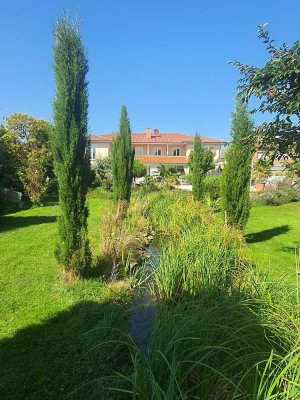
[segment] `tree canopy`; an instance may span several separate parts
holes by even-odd
[[[256,128],[257,141],[262,147],[266,147],[273,156],[287,154],[291,157],[299,157],[300,151],[300,42],[296,41],[293,45],[289,47],[285,44],[277,48],[266,29],[267,24],[263,25],[259,25],[258,36],[265,43],[269,58],[265,65],[261,68],[243,64],[237,61],[232,63],[243,75],[239,82],[239,90],[243,99],[248,102],[252,95],[256,97],[260,100],[258,107],[252,110],[252,112],[271,113],[275,116],[272,121],[263,123]]]
[[[18,177],[22,183],[25,191],[34,204],[41,204],[42,198],[46,191],[47,185],[47,176],[52,168],[52,159],[49,138],[51,127],[50,123],[42,119],[37,119],[28,115],[20,113],[16,113],[6,118],[6,127],[1,139],[6,149],[10,155],[10,162],[16,171]]]

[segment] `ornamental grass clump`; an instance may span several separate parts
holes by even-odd
[[[217,296],[187,297],[183,300],[160,304],[153,333],[150,348],[147,357],[138,350],[132,350],[133,374],[126,380],[131,382],[133,398],[145,400],[156,399],[224,399],[249,400],[274,399],[299,400],[299,364],[300,360],[299,329],[296,324],[295,313],[284,305],[280,306],[270,299],[275,293],[261,293],[261,288],[256,285],[255,296],[250,296],[249,288],[229,293],[220,291]]]
[[[280,285],[268,284],[254,274],[244,256],[244,239],[239,231],[224,225],[219,217],[213,214],[198,202],[193,202],[190,195],[162,191],[149,194],[142,199],[138,194],[135,198],[135,206],[151,223],[160,239],[156,239],[161,252],[159,262],[155,265],[152,288],[157,298],[157,311],[150,344],[147,354],[142,353],[136,346],[129,344],[132,356],[132,370],[128,376],[118,376],[124,380],[124,390],[133,398],[144,400],[157,399],[176,399],[259,400],[263,399],[298,400],[300,392],[300,324],[297,306],[290,299],[290,294]]]
[[[120,201],[116,203],[113,203],[111,208],[102,219],[100,228],[101,234],[101,244],[100,255],[98,258],[98,263],[102,268],[104,274],[108,277],[110,281],[114,281],[118,278],[123,277],[125,270],[129,263],[136,263],[140,260],[143,250],[147,243],[148,224],[142,215],[131,211],[131,207],[128,208],[128,201]],[[120,211],[123,205],[126,212]]]

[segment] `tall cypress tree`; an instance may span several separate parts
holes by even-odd
[[[134,152],[131,141],[131,132],[130,123],[125,105],[124,104],[121,108],[119,132],[113,142],[112,149],[112,165],[113,187],[113,191],[117,200],[121,200],[130,201],[131,188],[133,177],[133,168]]]
[[[201,137],[197,134],[194,139],[194,143],[193,150],[191,154],[189,162],[191,170],[192,176],[192,187],[193,195],[194,199],[199,200],[203,199],[205,188],[204,179],[207,172],[214,167],[213,158],[213,153],[209,150],[205,149],[201,140]]]
[[[66,271],[78,275],[88,264],[90,260],[90,251],[87,233],[87,223],[88,209],[86,205],[86,196],[88,188],[88,180],[90,172],[90,164],[88,152],[89,139],[87,134],[88,92],[86,77],[88,70],[88,63],[85,50],[80,37],[78,27],[69,23],[66,17],[57,22],[54,37],[54,69],[56,84],[56,92],[53,105],[54,121],[52,142],[55,170],[58,180],[59,190],[60,215],[58,220],[59,226],[59,242],[56,248],[56,254],[58,262],[63,265]]]
[[[243,230],[249,217],[250,209],[250,192],[251,164],[251,159],[253,151],[253,146],[251,137],[254,127],[253,121],[250,117],[246,107],[238,98],[237,100],[232,120],[231,133],[233,139],[229,149],[226,153],[226,165],[221,177],[222,199],[222,207],[227,216],[228,223],[237,227]]]

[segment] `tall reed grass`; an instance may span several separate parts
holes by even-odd
[[[136,194],[133,199],[133,208],[149,222],[156,231],[156,242],[161,252],[159,264],[155,266],[153,290],[158,298],[157,314],[150,347],[146,356],[130,345],[132,356],[132,374],[122,377],[131,384],[132,390],[127,391],[133,399],[150,400],[196,399],[207,400],[243,399],[256,400],[270,399],[287,400],[300,400],[300,327],[297,306],[289,301],[289,293],[277,285],[266,283],[252,271],[245,255],[245,242],[240,232],[225,226],[219,217],[208,208],[193,200],[189,194],[163,191],[140,195]]]

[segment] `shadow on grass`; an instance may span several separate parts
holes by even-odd
[[[112,375],[114,371],[125,372],[128,368],[129,355],[124,345],[116,343],[105,343],[110,340],[124,339],[119,332],[126,331],[127,323],[125,311],[121,306],[115,303],[99,303],[91,301],[87,301],[78,304],[65,311],[59,313],[39,325],[32,325],[17,332],[13,338],[5,339],[0,342],[0,399],[5,400],[24,400],[77,399],[116,399],[116,395],[107,389],[107,385],[114,385],[112,379],[102,382],[99,378]]]
[[[56,222],[56,217],[54,216],[20,216],[16,216],[10,215],[12,216],[0,216],[0,232],[22,228],[27,227],[32,225],[36,225],[48,223],[52,223]]]
[[[287,233],[291,228],[287,225],[284,225],[280,226],[268,229],[253,233],[248,233],[246,239],[247,243],[257,243],[266,241],[271,239],[274,237]]]

